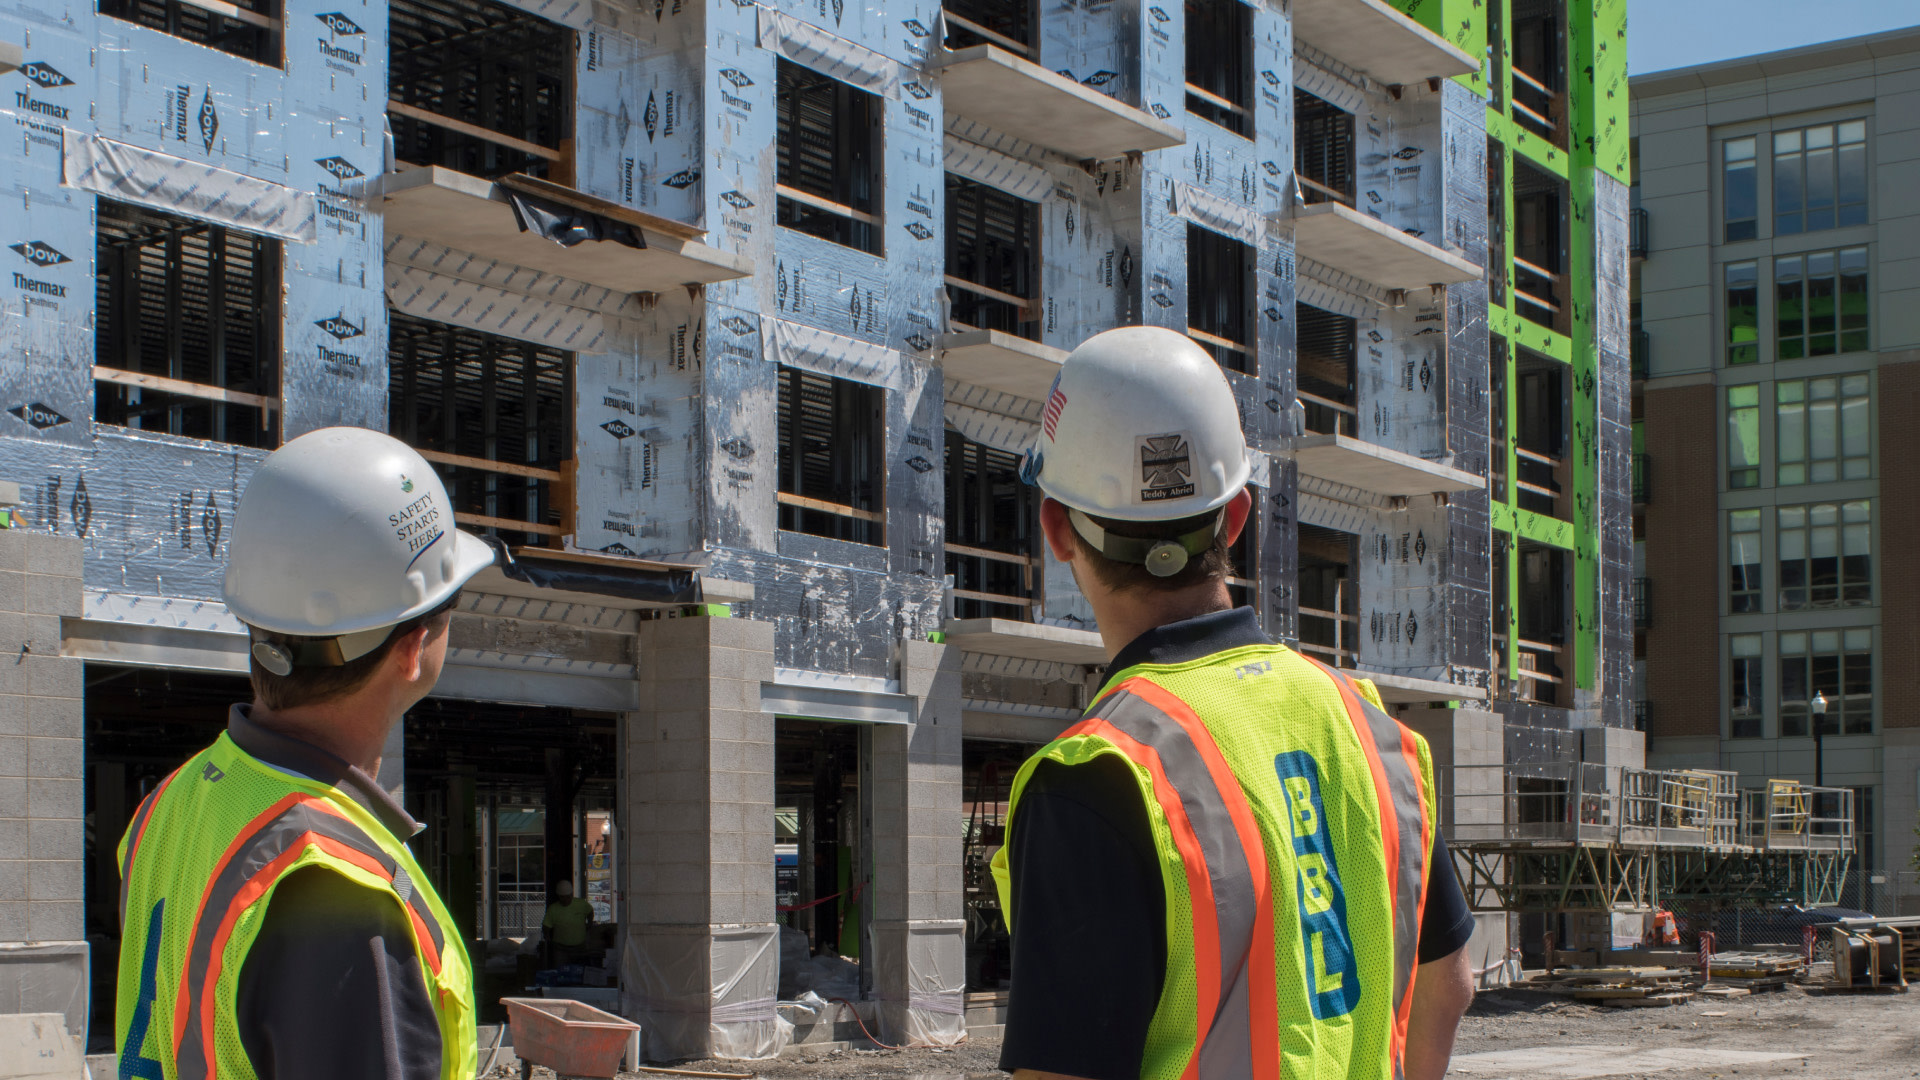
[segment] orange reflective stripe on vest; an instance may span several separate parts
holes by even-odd
[[[1101,735],[1148,771],[1185,863],[1193,926],[1198,1049],[1187,1062],[1185,1077],[1252,1077],[1256,1080],[1279,1080],[1280,1069],[1275,991],[1272,899],[1264,844],[1248,801],[1204,724],[1186,703],[1147,679],[1131,679],[1112,687],[1081,725],[1071,730]]]
[[[223,855],[202,896],[176,1002],[174,1047],[179,1080],[216,1080],[219,1056],[213,1048],[217,1021],[217,992],[228,941],[240,915],[276,886],[280,878],[312,848],[394,883],[404,900],[429,970],[438,975],[444,942],[436,919],[423,917],[405,871],[355,824],[321,799],[296,792],[276,802],[238,833]]]
[[[1366,700],[1348,677],[1309,657],[1336,685],[1372,770],[1379,802],[1389,887],[1393,899],[1394,967],[1392,1059],[1394,1074],[1400,1076],[1410,1018],[1413,978],[1417,960],[1420,924],[1425,902],[1431,830],[1418,751],[1409,732],[1394,719]]]

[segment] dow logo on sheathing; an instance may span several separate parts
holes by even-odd
[[[623,440],[632,436],[637,433],[635,429],[621,420],[616,419],[600,425],[602,428],[618,440]]]
[[[331,12],[314,16],[324,24],[335,37],[363,35],[366,31],[341,12]]]
[[[737,89],[754,85],[754,80],[736,68],[726,68],[719,71],[720,76],[725,79]]]
[[[315,321],[315,325],[339,340],[343,341],[363,335],[364,328],[347,319],[342,312],[333,317]]]
[[[67,423],[69,419],[55,410],[38,402],[33,402],[14,407],[7,412],[35,428],[42,430]]]
[[[699,169],[688,169],[677,173],[662,181],[663,185],[677,189],[684,189],[698,183],[701,175]]]
[[[45,89],[53,89],[73,85],[73,81],[55,68],[42,62],[31,62],[24,65],[21,69],[22,74],[32,82]]]
[[[198,123],[205,150],[209,152],[218,134],[219,124],[217,110],[211,98],[210,86],[205,92],[198,112]]]
[[[70,258],[50,245],[40,241],[25,241],[10,245],[10,248],[37,267],[46,267],[71,262]]]
[[[365,175],[361,170],[342,157],[336,156],[322,159],[315,159],[316,164],[331,174],[338,180],[344,182],[360,178]]]

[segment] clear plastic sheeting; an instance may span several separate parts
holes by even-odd
[[[649,1032],[644,1050],[651,1061],[701,1057],[756,1060],[777,1056],[791,1041],[793,1025],[779,1016],[775,1008],[779,963],[777,927],[774,923],[730,926],[640,927],[627,935],[621,962],[622,1012]]]
[[[90,946],[85,942],[56,942],[48,943],[0,943],[0,1013],[58,1014],[63,1017],[67,1032],[84,1047],[88,1035]]]
[[[936,923],[906,925],[903,933],[894,928],[874,935],[877,996],[880,1000],[881,1040],[898,1045],[923,1046],[953,1046],[966,1038],[965,1005],[964,923]],[[890,955],[904,946],[904,957]]]
[[[62,183],[110,198],[301,243],[312,242],[317,236],[315,195],[310,193],[205,164],[70,130],[66,134]]]

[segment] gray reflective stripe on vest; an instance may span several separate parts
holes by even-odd
[[[270,864],[311,833],[337,841],[377,861],[390,878],[400,871],[399,865],[355,823],[307,803],[299,803],[262,827],[238,849],[206,891],[199,922],[191,936],[186,968],[186,992],[187,1024],[174,1058],[179,1080],[204,1080],[208,1074],[207,1060],[210,1050],[204,1043],[200,1017],[204,994],[214,989],[205,985],[215,938],[232,904],[242,889]],[[445,951],[441,928],[431,912],[409,902],[428,931],[437,951]]]
[[[1394,966],[1393,1023],[1397,1020],[1410,989],[1417,960],[1418,940],[1422,913],[1422,885],[1427,866],[1428,852],[1423,829],[1423,804],[1420,781],[1402,751],[1400,723],[1373,704],[1349,681],[1346,686],[1360,705],[1363,718],[1371,731],[1387,782],[1398,825],[1399,874],[1397,895],[1393,898]],[[1399,1063],[1395,1061],[1395,1074],[1399,1075]]]
[[[1249,963],[1257,906],[1253,875],[1227,805],[1202,755],[1180,723],[1149,703],[1121,689],[1103,700],[1090,713],[1157,753],[1164,773],[1176,790],[1202,851],[1213,893],[1219,938],[1220,974],[1219,1003],[1211,1023],[1200,1030],[1199,1075],[1203,1080],[1222,1080],[1251,1076],[1252,1037],[1248,1007]]]

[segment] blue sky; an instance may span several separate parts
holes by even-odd
[[[1773,51],[1920,24],[1920,0],[1828,0],[1814,5],[1802,0],[1629,0],[1629,73],[1635,75]]]

